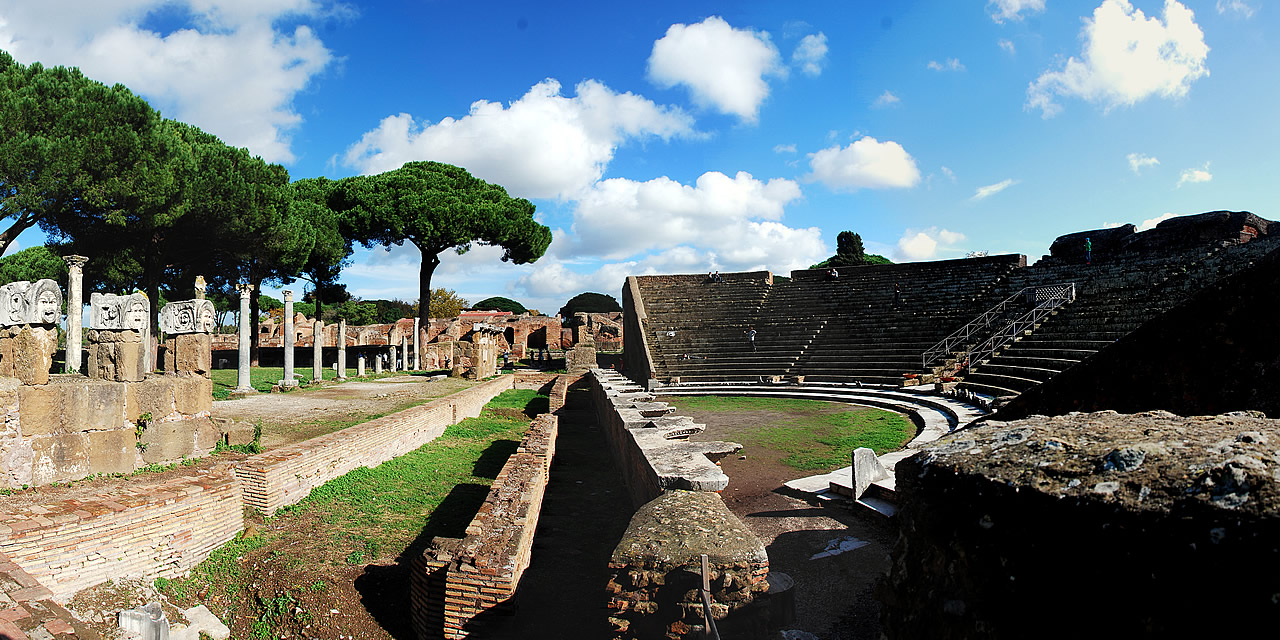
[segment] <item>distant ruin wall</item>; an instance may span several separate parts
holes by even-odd
[[[513,377],[506,375],[439,400],[302,442],[251,457],[237,467],[236,474],[244,484],[245,503],[267,516],[306,497],[313,489],[358,467],[371,467],[418,448],[439,436],[449,426],[466,418],[479,416],[484,405],[501,392],[511,388]]]
[[[1274,624],[1280,590],[1280,457],[1280,422],[1243,414],[1186,418],[1163,412],[1126,415],[1103,412],[989,423],[953,433],[896,466],[900,538],[893,553],[892,571],[881,593],[883,630],[887,638],[959,638],[1090,637],[1102,634],[1118,637],[1236,637]]]
[[[1001,419],[1023,418],[1033,414],[1058,415],[1073,411],[1114,410],[1128,412],[1162,409],[1185,415],[1217,414],[1237,410],[1259,410],[1276,419],[1280,414],[1280,341],[1280,333],[1259,320],[1276,318],[1275,292],[1280,291],[1280,249],[1260,259],[1252,269],[1228,277],[1109,346],[1089,360],[1020,395],[998,413]]]
[[[510,606],[523,572],[529,565],[543,497],[549,477],[558,428],[558,417],[543,413],[532,422],[516,452],[510,456],[495,480],[487,497],[466,530],[466,539],[435,538],[421,556],[413,559],[410,594],[413,626],[419,638],[464,638],[483,628],[475,616]]]
[[[160,481],[137,480],[120,491],[74,500],[18,506],[0,500],[0,551],[51,591],[54,598],[63,602],[77,591],[112,579],[177,577],[205,559],[215,549],[235,536],[244,526],[240,484],[226,463],[209,466],[204,472]]]
[[[641,384],[646,384],[648,380],[655,379],[657,375],[652,359],[646,331],[647,315],[638,282],[635,276],[628,276],[622,291],[622,305],[624,310],[623,351],[624,368],[628,376]]]
[[[687,440],[688,435],[702,431],[705,425],[695,425],[690,417],[668,415],[674,410],[668,403],[654,402],[654,396],[614,371],[595,369],[589,375],[593,404],[598,424],[603,430],[612,456],[621,474],[634,507],[648,503],[668,488],[701,491],[721,491],[727,486],[728,478],[713,461],[740,450],[741,445],[733,442],[692,442]]]

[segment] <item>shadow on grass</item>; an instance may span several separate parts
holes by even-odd
[[[536,417],[541,414],[549,412],[549,398],[545,396],[537,396],[527,403],[524,410],[525,415],[531,419]]]
[[[520,442],[512,440],[497,440],[484,450],[475,463],[472,474],[477,477],[495,479],[510,456],[516,452]]]
[[[455,486],[440,504],[433,510],[420,534],[401,554],[393,565],[367,565],[362,574],[355,579],[354,586],[361,596],[362,604],[378,623],[390,636],[399,640],[416,640],[411,624],[410,573],[413,558],[420,557],[434,537],[462,538],[466,535],[465,531],[489,492],[490,486],[475,484],[460,484]],[[486,454],[495,448],[490,447]]]

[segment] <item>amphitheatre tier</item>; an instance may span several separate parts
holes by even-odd
[[[716,281],[703,275],[634,276],[624,286],[626,358],[629,376],[662,384],[786,380],[828,384],[897,385],[936,381],[1001,400],[1016,396],[1075,366],[1224,278],[1245,270],[1280,245],[1269,233],[1273,223],[1247,212],[1218,211],[1167,220],[1153,229],[1139,232],[1133,225],[1072,233],[1056,239],[1047,255],[1030,266],[1020,254],[917,263],[844,267],[834,279],[824,270],[797,270],[787,280],[766,272],[722,274]],[[1066,289],[1055,307],[1038,301]],[[1085,238],[1091,239],[1092,256],[1085,256]]]

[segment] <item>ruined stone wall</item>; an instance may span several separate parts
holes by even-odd
[[[227,464],[209,464],[196,473],[163,480],[140,479],[117,491],[65,501],[50,497],[39,504],[25,504],[16,499],[0,501],[0,550],[62,602],[79,590],[111,579],[176,577],[203,561],[212,551],[235,536],[244,527],[240,485]]]
[[[769,563],[764,544],[730,511],[717,493],[675,490],[663,494],[638,510],[610,558],[611,579],[608,583],[610,618],[617,639],[703,639],[703,604],[701,600],[701,554],[707,554],[711,614],[722,637],[741,640],[770,638],[767,600]]]
[[[128,473],[148,464],[173,462],[185,457],[198,457],[212,450],[223,433],[208,417],[212,406],[212,382],[199,375],[160,376],[154,374],[139,382],[117,382],[90,379],[80,375],[62,374],[51,376],[49,385],[22,385],[14,378],[0,379],[0,409],[5,417],[0,429],[0,486],[15,488],[25,485],[37,486],[83,478],[98,473]]]
[[[882,626],[887,638],[959,638],[1092,637],[1103,633],[1117,637],[1237,637],[1274,625],[1280,588],[1280,455],[1280,422],[1244,414],[1186,418],[1160,411],[1130,415],[1102,412],[984,424],[956,432],[896,465],[900,537],[882,596]]]
[[[705,426],[694,424],[690,417],[668,415],[675,409],[666,403],[655,402],[653,394],[645,391],[616,372],[597,369],[589,374],[593,404],[597,420],[604,432],[612,456],[622,476],[633,505],[637,507],[649,502],[668,489],[682,489],[700,491],[721,491],[728,485],[728,479],[714,461],[739,450],[741,445],[731,442],[691,442],[686,439],[688,435],[702,431]]]
[[[510,607],[522,574],[529,564],[543,497],[548,480],[558,427],[558,418],[544,413],[532,422],[516,452],[510,456],[495,480],[488,495],[466,530],[468,537],[461,539],[435,538],[428,549],[412,562],[411,597],[413,626],[419,638],[465,638],[483,629],[483,623],[475,618],[480,614]]]
[[[1076,411],[1116,410],[1126,412],[1162,409],[1185,415],[1213,414],[1236,410],[1261,410],[1271,417],[1280,417],[1280,397],[1274,390],[1280,387],[1280,333],[1272,328],[1277,308],[1272,292],[1280,291],[1280,249],[1259,260],[1253,268],[1228,277],[1100,351],[1097,355],[1019,396],[999,412],[1002,418],[1020,418],[1035,414],[1053,415]]]
[[[624,311],[623,355],[624,369],[627,373],[628,377],[643,384],[650,380],[656,379],[657,375],[647,337],[644,329],[648,319],[638,282],[635,276],[627,276],[622,292],[622,304]]]
[[[358,467],[371,467],[418,448],[439,436],[448,426],[468,417],[476,417],[487,402],[512,385],[512,376],[504,376],[442,399],[302,442],[251,457],[237,467],[236,474],[244,484],[245,503],[267,516],[306,497],[313,489]]]

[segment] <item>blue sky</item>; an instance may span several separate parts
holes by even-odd
[[[98,81],[124,83],[170,117],[190,122],[287,168],[294,178],[377,173],[420,158],[455,163],[532,201],[556,238],[546,256],[530,266],[501,263],[497,249],[480,247],[461,257],[446,253],[433,281],[473,301],[499,294],[551,313],[582,290],[618,295],[626,274],[799,269],[832,255],[837,232],[860,232],[869,250],[902,261],[956,258],[974,250],[1040,256],[1058,234],[1128,222],[1150,225],[1166,216],[1233,208],[1276,219],[1278,49],[1270,36],[1278,22],[1266,0],[1140,1],[984,0],[920,2],[492,2],[272,0],[0,0],[0,46],[22,62],[77,66]],[[419,255],[408,246],[358,251],[342,279],[359,297],[416,299]],[[42,243],[39,232],[27,232],[20,246]]]

